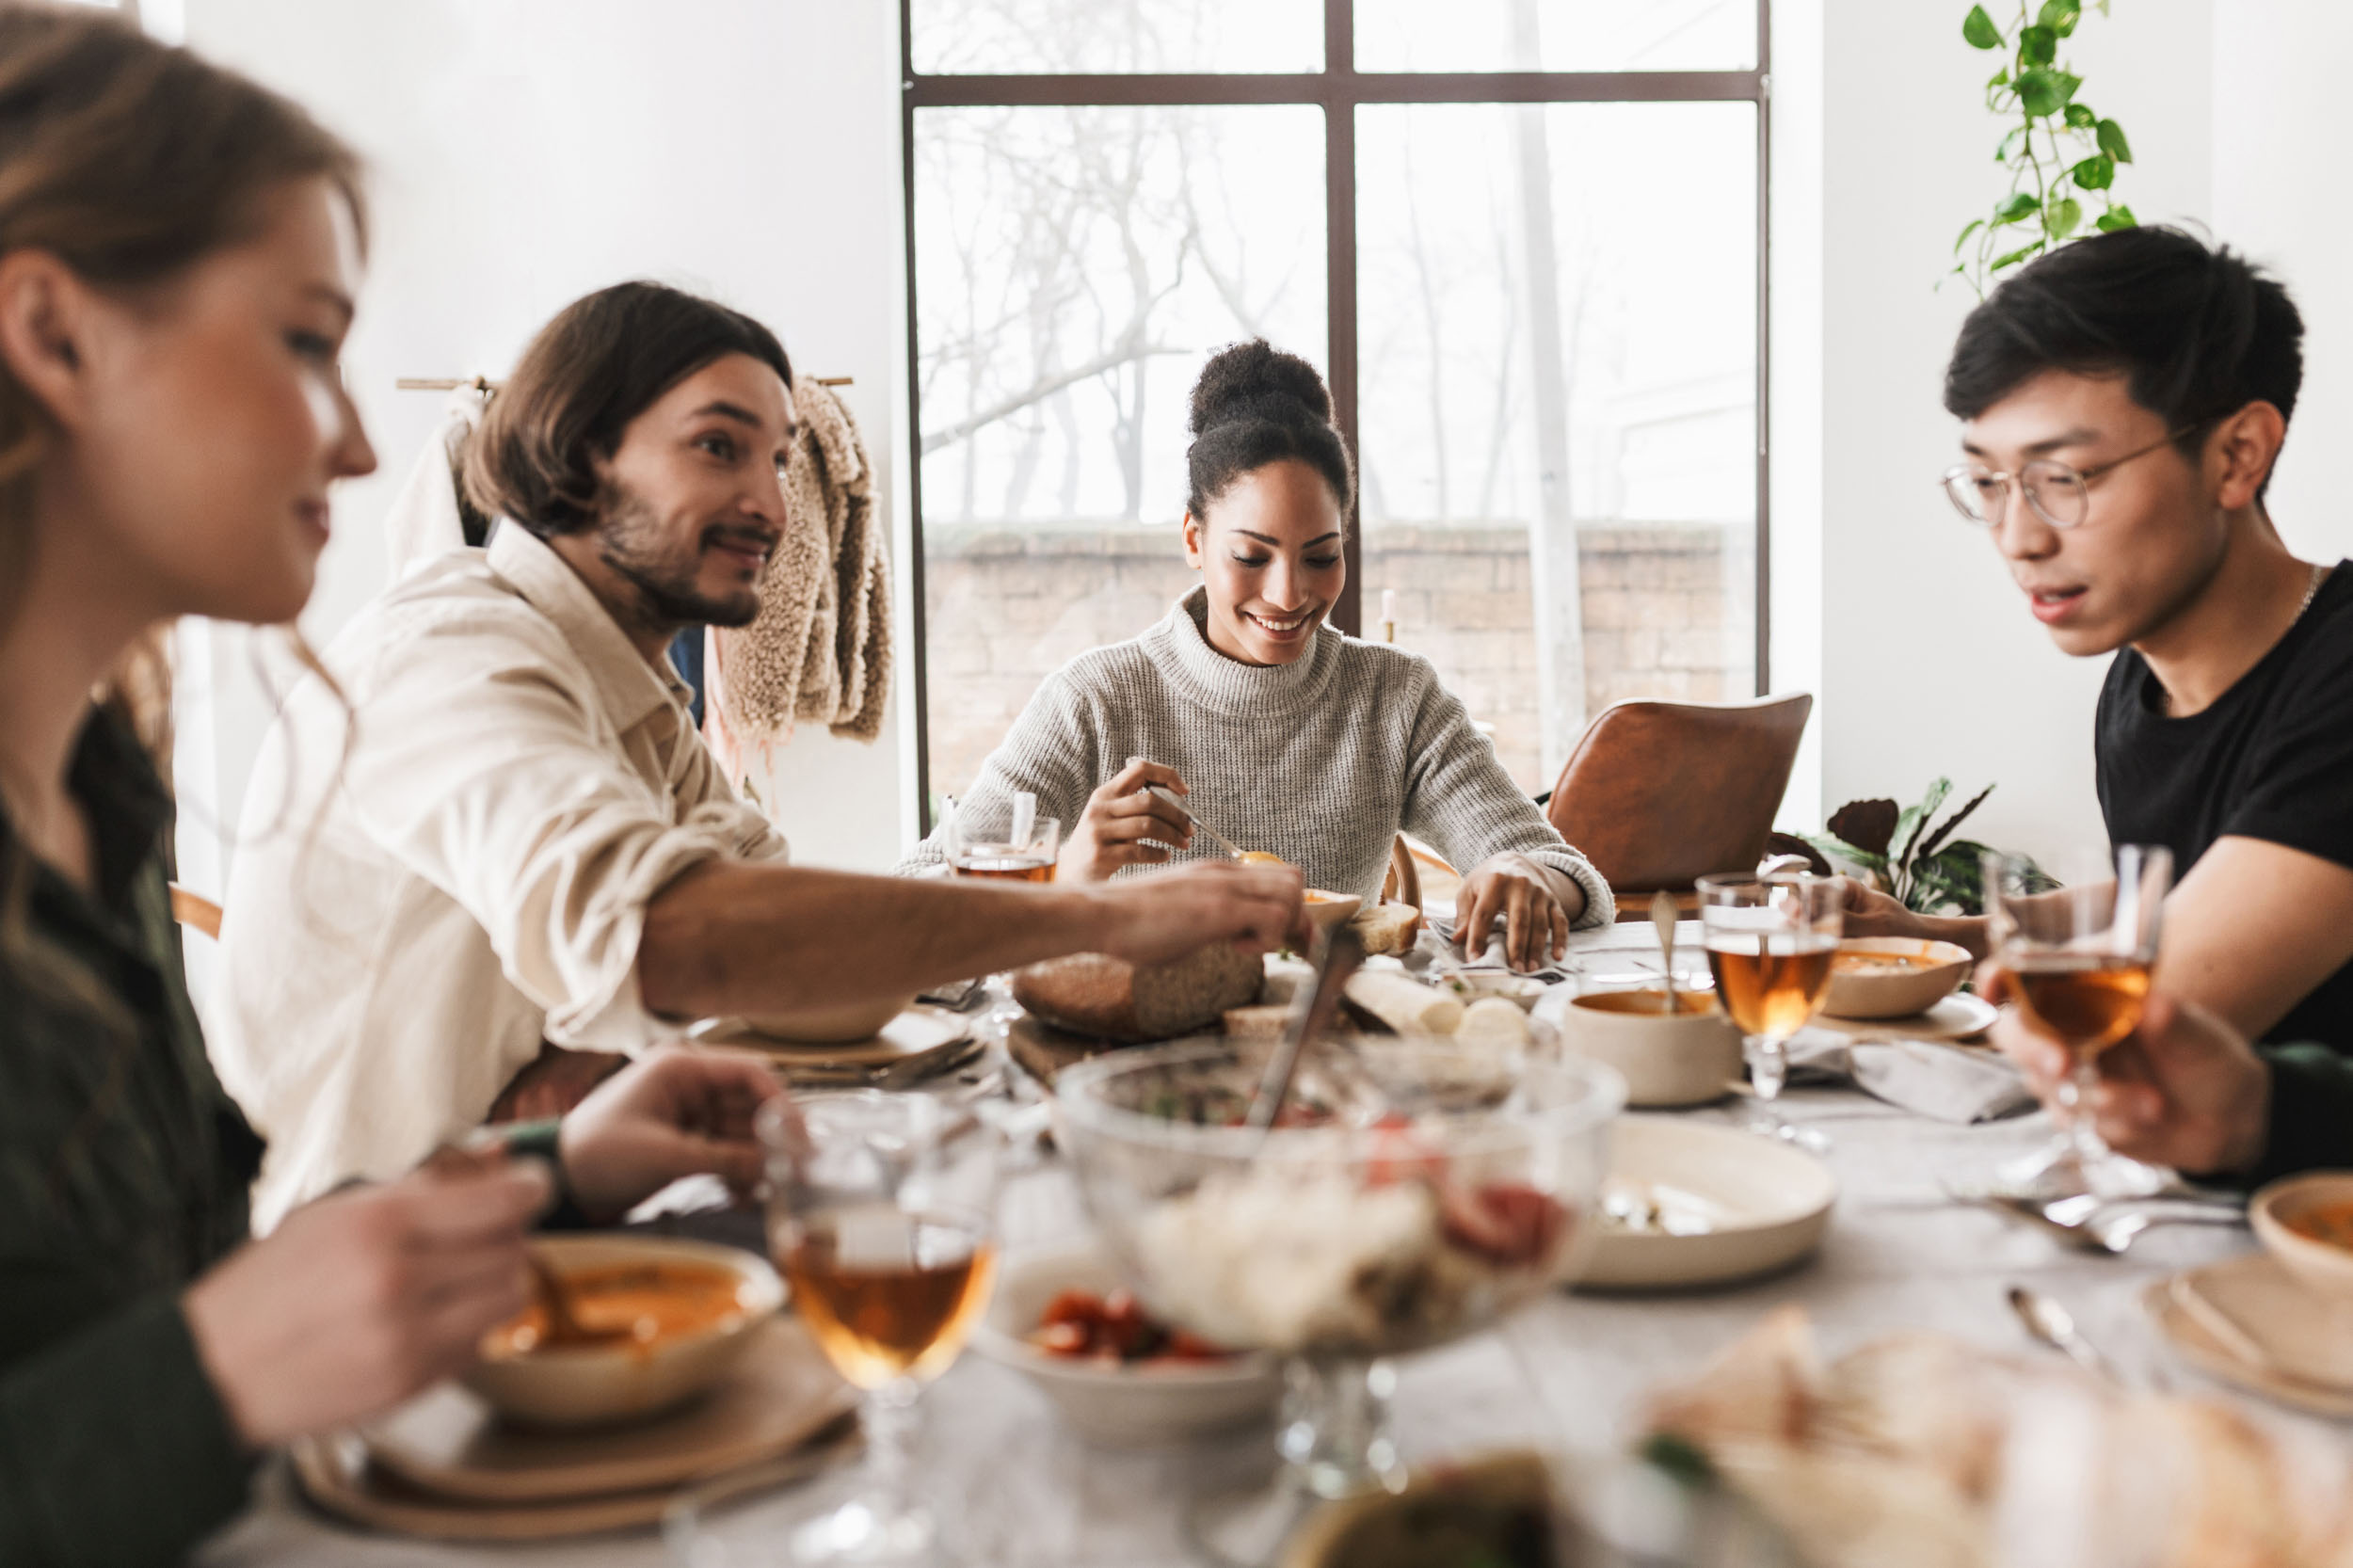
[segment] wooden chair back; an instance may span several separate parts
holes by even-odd
[[[172,916],[179,923],[218,940],[224,912],[220,904],[177,883],[171,883],[169,890]]]
[[[1813,703],[1809,693],[1720,706],[1633,700],[1611,705],[1593,719],[1565,766],[1546,806],[1546,817],[1569,842],[1586,855],[1620,896],[1689,890],[1701,874],[1753,869],[1763,853],[1788,781]]]

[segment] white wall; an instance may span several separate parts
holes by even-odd
[[[2275,270],[2289,285],[2307,322],[2306,377],[2268,505],[2290,546],[2309,558],[2335,560],[2353,553],[2353,510],[2345,494],[2342,457],[2353,423],[2353,212],[2345,200],[2342,161],[2353,143],[2353,92],[2347,91],[2346,72],[2353,67],[2353,8],[2341,0],[2214,0],[2214,216],[2217,233]]]
[[[2066,660],[2027,615],[1987,540],[1957,519],[1934,479],[1958,457],[1955,427],[1940,408],[1941,370],[1972,296],[1961,283],[1934,288],[1958,229],[1999,193],[1992,153],[2000,131],[1981,104],[1992,58],[1961,41],[1961,6],[1917,0],[1822,0],[1819,60],[1776,57],[1776,75],[1786,84],[1816,72],[1821,84],[1820,595],[1807,620],[1801,583],[1776,596],[1776,640],[1799,648],[1819,638],[1820,800],[1825,808],[1872,794],[1910,801],[1941,774],[1964,792],[1996,780],[2001,788],[1971,825],[1987,841],[2042,855],[2104,839],[2092,786],[2091,719],[2104,663]],[[2084,99],[2126,125],[2138,161],[2121,177],[2120,193],[2145,221],[2207,216],[2210,185],[2212,0],[2132,0],[2106,19],[2089,11],[2066,52],[2085,79]],[[1775,443],[1803,439],[1803,422],[1777,408]],[[1777,505],[1776,530],[1803,526]]]
[[[895,6],[856,0],[402,0],[397,4],[270,0],[184,0],[186,42],[298,98],[370,159],[375,250],[346,369],[383,467],[338,492],[334,535],[303,630],[320,644],[387,581],[379,519],[440,412],[440,394],[394,390],[396,377],[504,374],[536,326],[577,295],[629,277],[650,277],[715,296],[773,326],[803,373],[855,377],[842,394],[863,429],[883,485],[882,515],[892,517],[904,318]],[[805,861],[881,870],[894,857],[901,834],[902,737],[895,717],[872,747],[803,728],[759,786]],[[213,731],[192,755],[190,839],[233,821],[269,706],[238,632],[204,630],[221,683]],[[186,870],[200,884],[219,873],[219,856],[196,841]]]

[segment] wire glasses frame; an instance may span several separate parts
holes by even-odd
[[[2031,510],[2053,529],[2067,530],[2082,524],[2088,515],[2089,484],[2122,465],[2175,443],[2204,426],[2194,424],[2170,433],[2157,441],[2085,471],[2053,458],[2039,458],[2026,463],[2014,474],[2007,471],[1985,471],[1966,462],[1949,468],[1940,481],[1954,508],[1968,521],[1997,528],[2005,519],[2013,488],[2023,492]]]

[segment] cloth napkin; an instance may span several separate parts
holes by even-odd
[[[1824,1029],[1806,1029],[1791,1039],[1789,1049],[1792,1082],[1849,1083],[1881,1100],[1932,1119],[1963,1125],[2002,1119],[2033,1109],[2037,1101],[2017,1068],[1998,1053],[1914,1039],[1864,1041]]]

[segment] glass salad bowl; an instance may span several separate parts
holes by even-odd
[[[1451,1342],[1481,1331],[1574,1276],[1607,1164],[1609,1126],[1624,1103],[1624,1082],[1609,1067],[1575,1059],[1511,1064],[1466,1056],[1455,1043],[1404,1038],[1319,1047],[1275,1128],[1261,1131],[1241,1125],[1265,1053],[1218,1037],[1107,1054],[1064,1070],[1056,1083],[1057,1121],[1088,1211],[1136,1295],[1160,1320],[1229,1349],[1269,1352],[1285,1357],[1287,1394],[1277,1445],[1282,1464],[1270,1488],[1204,1500],[1191,1516],[1196,1544],[1219,1561],[1270,1562],[1300,1518],[1323,1501],[1403,1483],[1403,1468],[1388,1429],[1389,1357]]]

